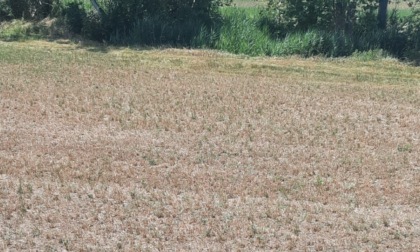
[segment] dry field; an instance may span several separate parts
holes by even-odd
[[[242,8],[257,7],[266,7],[268,3],[268,0],[233,0],[232,5],[238,7]]]
[[[273,251],[420,251],[420,69],[389,59],[366,61],[354,59],[247,58],[208,51],[180,50],[138,50],[97,48],[45,42],[0,43],[0,251],[79,251]]]

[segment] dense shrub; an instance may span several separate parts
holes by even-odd
[[[54,0],[5,0],[7,5],[10,9],[11,15],[12,13],[13,18],[20,19],[41,19],[47,17],[51,12],[53,5]]]
[[[63,16],[66,23],[67,24],[70,31],[76,33],[80,34],[82,31],[83,26],[86,18],[86,12],[83,7],[82,3],[78,1],[73,1],[75,2],[70,2],[64,5],[64,7],[61,15]]]
[[[211,27],[219,18],[218,6],[231,2],[231,0],[119,0],[111,1],[98,1],[100,8],[99,12],[92,8],[86,8],[74,1],[63,7],[67,24],[71,27],[73,32],[80,33],[91,39],[102,41],[105,40],[115,43],[162,44],[162,43],[173,44],[190,44],[193,39],[199,32],[202,26]]]
[[[306,31],[310,29],[317,29],[329,31],[343,31],[350,35],[359,23],[364,27],[373,25],[376,26],[376,11],[378,7],[378,0],[314,0],[310,1],[304,0],[269,0],[268,9],[272,19],[278,28],[285,32],[279,34],[284,36],[288,33],[298,31]]]
[[[378,24],[378,0],[315,0],[311,1],[303,0],[269,0],[266,17],[268,26],[276,38],[284,39],[284,43],[288,44],[290,40],[295,41],[283,51],[288,54],[291,50],[304,55],[320,54],[334,56],[350,55],[354,50],[361,51],[379,49],[385,50],[398,57],[403,57],[407,52],[419,47],[420,12],[415,10],[416,3],[412,3],[413,10],[411,15],[405,18],[399,18],[397,10],[393,10],[388,20],[388,25],[384,27]]]
[[[420,51],[420,6],[416,7],[418,8],[413,9],[412,14],[407,17],[404,21],[402,27],[403,32],[407,34],[408,34],[407,38],[409,46],[411,49]]]
[[[211,0],[142,0],[140,5],[138,0],[121,0],[110,2],[105,8],[107,14],[103,21],[104,28],[110,36],[115,42],[123,42],[127,37],[131,41],[139,40],[138,42],[150,44],[151,43],[188,43],[198,32],[201,26],[211,26],[217,17],[217,1]]]
[[[0,22],[3,21],[12,19],[12,13],[10,7],[6,1],[7,0],[0,0]]]
[[[100,41],[104,41],[109,40],[110,34],[109,36],[108,32],[103,24],[102,20],[98,14],[91,10],[90,10],[86,12],[83,22],[82,34],[87,38],[93,40]]]

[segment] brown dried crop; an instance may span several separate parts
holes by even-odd
[[[165,49],[159,50],[137,50],[88,47],[37,41],[21,43],[0,43],[0,250],[77,251],[326,251],[420,251],[420,69],[389,59],[363,61],[355,59],[248,58],[209,51]]]

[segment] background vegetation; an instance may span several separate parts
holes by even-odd
[[[148,45],[155,46],[164,45],[218,49],[230,52],[251,55],[287,55],[298,54],[306,57],[316,55],[321,55],[329,57],[347,56],[357,52],[380,50],[399,58],[418,59],[420,49],[420,1],[394,1],[388,6],[387,24],[380,24],[378,17],[379,0],[353,0],[349,1],[337,0],[296,1],[280,0],[259,1],[205,0],[136,0],[112,1],[64,0],[65,1],[47,0],[36,1],[32,0],[0,0],[0,20],[32,20],[31,24],[16,22],[3,24],[0,33],[1,39],[22,39],[28,36],[37,38],[48,33],[42,25],[34,25],[34,20],[41,20],[47,17],[54,18],[54,23],[66,27],[70,34],[97,41],[120,45]],[[55,35],[61,31],[55,26]],[[94,8],[97,2],[99,8]]]

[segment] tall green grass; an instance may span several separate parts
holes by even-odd
[[[212,48],[237,54],[244,54],[254,56],[260,55],[279,56],[298,54],[307,57],[315,55],[334,56],[343,56],[351,54],[353,48],[351,39],[341,33],[334,33],[312,30],[312,31],[289,34],[284,39],[274,39],[270,33],[268,25],[264,20],[264,14],[262,10],[255,8],[239,8],[230,7],[222,9],[222,15],[223,19],[220,27],[210,31],[204,29],[194,41],[194,46]]]
[[[254,56],[257,55],[264,55],[268,53],[273,45],[273,41],[270,39],[270,35],[266,27],[262,27],[259,23],[260,19],[259,20],[260,15],[258,9],[253,8],[241,9],[229,7],[222,9],[222,16],[223,18],[221,27],[219,29],[219,35],[214,43],[214,48],[238,54],[245,54]]]
[[[293,55],[300,55],[306,57],[318,55],[329,57],[349,56],[356,52],[368,52],[382,50],[396,57],[405,57],[407,50],[413,47],[412,43],[418,43],[420,40],[420,35],[410,37],[402,31],[400,26],[391,24],[386,30],[364,31],[355,31],[352,35],[342,32],[315,30],[311,30],[303,32],[288,33],[284,38],[275,38],[272,34],[264,10],[256,8],[243,8],[227,7],[222,9],[222,22],[211,30],[207,29],[202,29],[198,36],[194,38],[192,43],[193,47],[211,48],[238,54],[244,54],[253,56],[260,55],[278,56]]]

